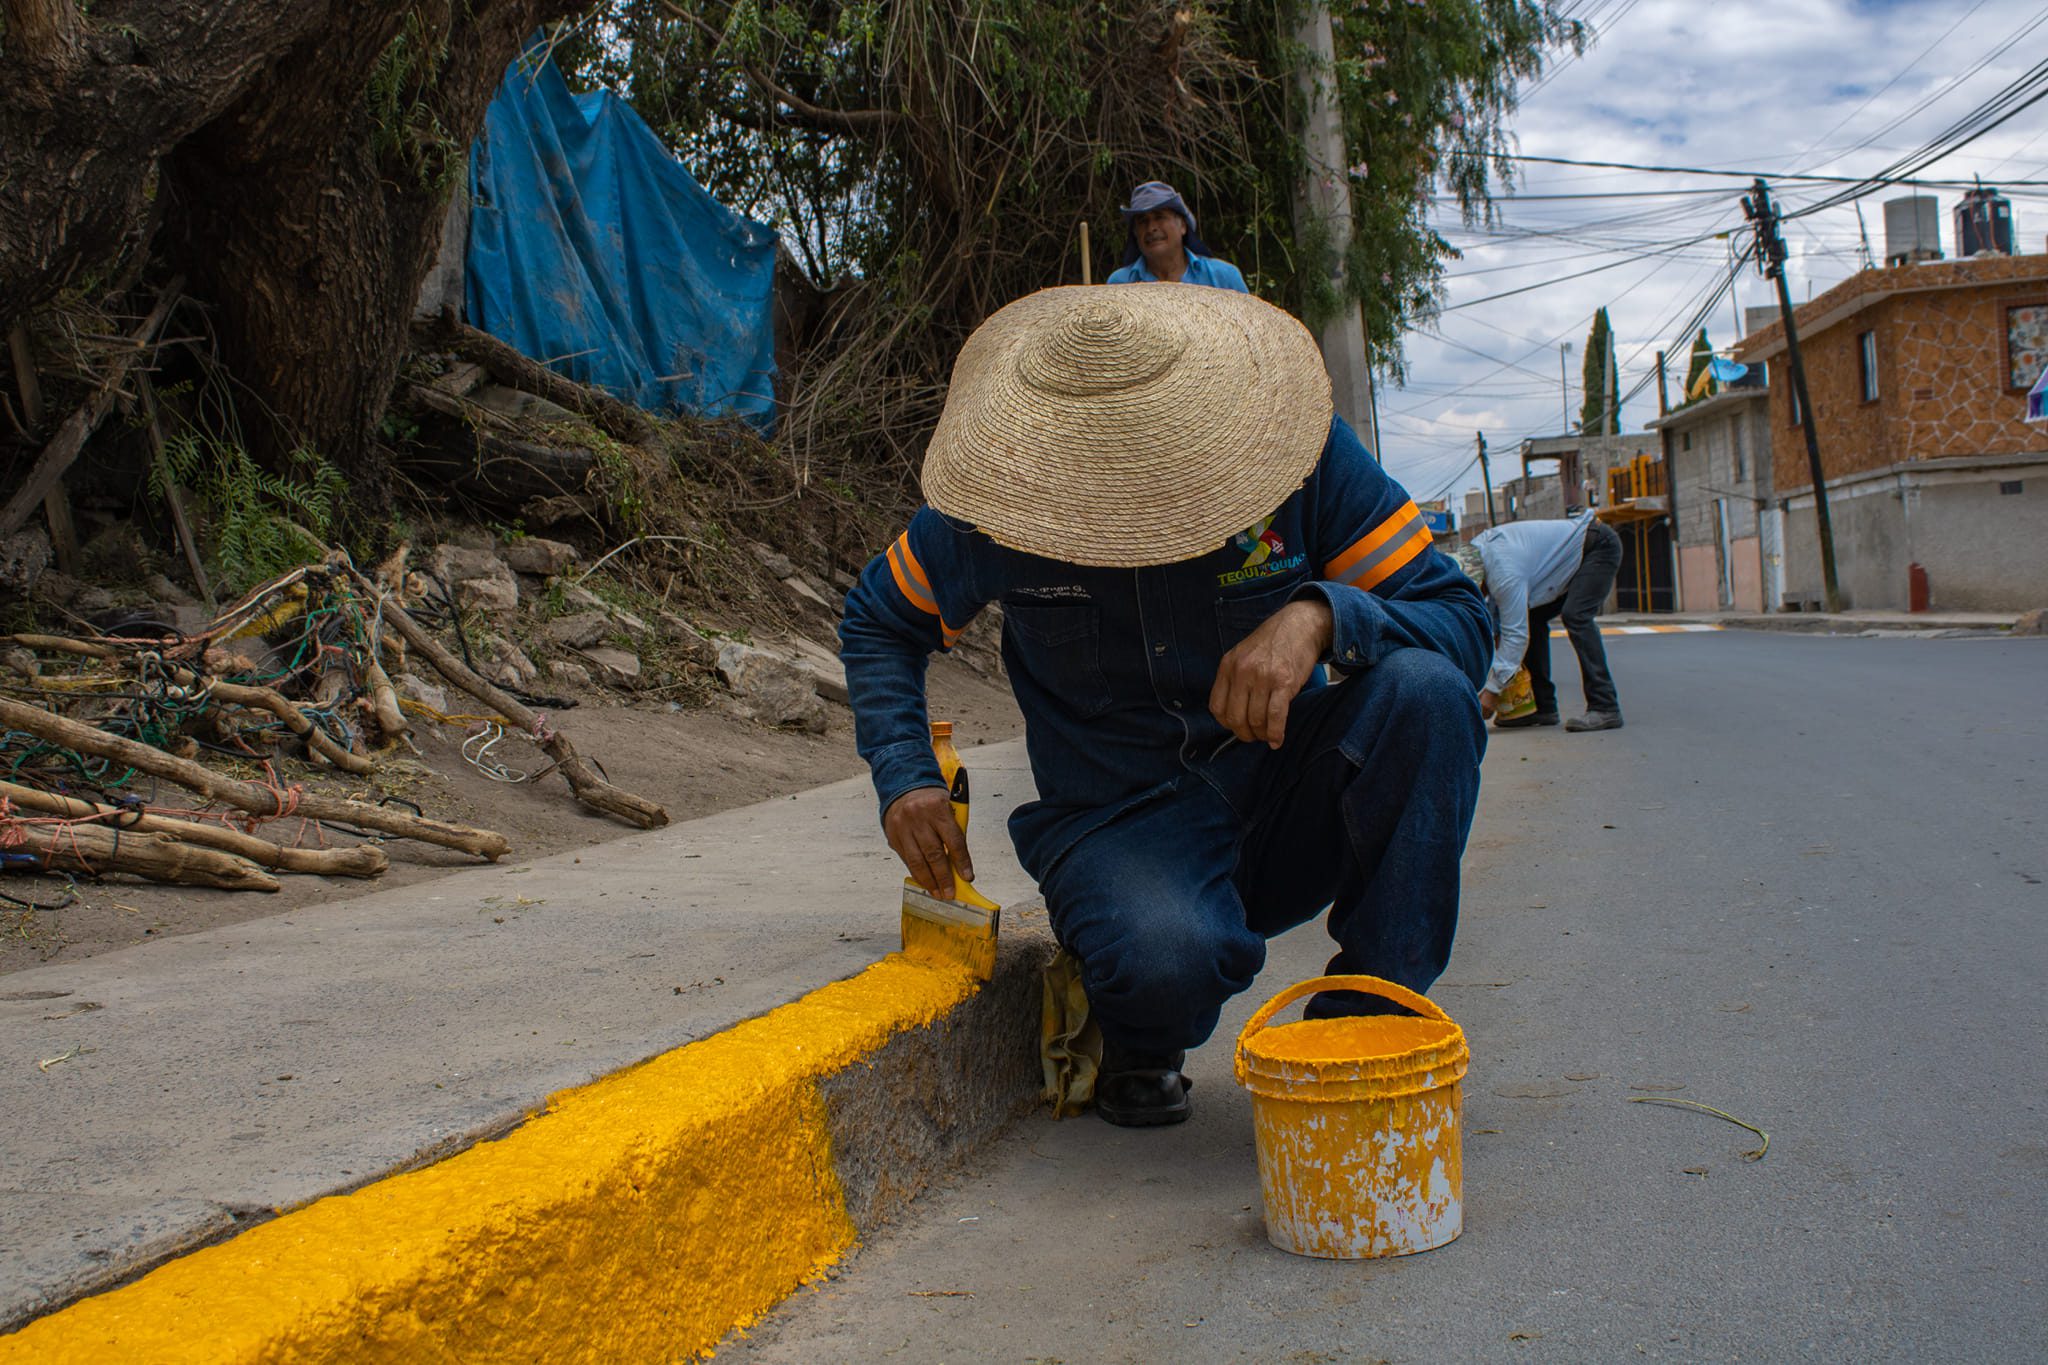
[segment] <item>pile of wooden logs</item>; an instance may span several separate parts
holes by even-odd
[[[308,759],[360,777],[375,770],[365,743],[342,744],[323,722],[349,694],[384,748],[403,741],[409,727],[389,678],[408,650],[549,755],[580,803],[641,828],[664,826],[669,818],[659,805],[610,785],[582,758],[566,735],[465,665],[407,612],[389,575],[364,576],[338,554],[326,564],[301,570],[246,597],[201,635],[176,641],[81,639],[28,634],[0,638],[20,679],[12,688],[83,702],[109,684],[190,704],[193,728],[243,746],[254,731],[237,726],[236,717],[260,717],[267,732],[287,734],[304,746]],[[317,849],[289,846],[256,834],[266,821],[327,822],[382,838],[408,838],[494,860],[511,849],[502,834],[284,784],[241,781],[195,761],[198,744],[175,736],[162,748],[32,703],[0,696],[0,728],[79,760],[99,760],[173,783],[234,812],[235,829],[219,815],[165,814],[47,789],[25,769],[0,784],[0,852],[33,854],[46,869],[130,873],[153,880],[236,889],[277,890],[274,872],[375,877],[389,864],[375,843]],[[208,673],[213,642],[256,631],[305,607],[309,585],[327,601],[339,599],[374,628],[338,670],[316,670],[305,702],[256,681],[234,681]],[[90,676],[44,673],[39,656],[54,654],[89,660]],[[131,709],[126,728],[140,732]]]

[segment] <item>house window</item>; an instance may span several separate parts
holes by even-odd
[[[1738,423],[1729,427],[1733,462],[1733,478],[1739,482],[1746,478],[1746,465],[1742,437],[1742,429]]]
[[[1682,449],[1686,451],[1690,451],[1692,444],[1692,439],[1690,431],[1682,434]]]
[[[1859,337],[1859,374],[1862,402],[1876,402],[1879,396],[1876,334],[1874,330],[1861,333]]]

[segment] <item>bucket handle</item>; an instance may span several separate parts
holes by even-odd
[[[1240,1045],[1268,1023],[1281,1009],[1309,994],[1324,990],[1352,990],[1374,995],[1409,1008],[1423,1017],[1450,1023],[1450,1017],[1437,1005],[1423,996],[1393,982],[1367,975],[1327,975],[1313,978],[1288,987],[1272,998],[1251,1017],[1239,1034]]]

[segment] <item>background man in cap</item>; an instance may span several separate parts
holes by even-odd
[[[1249,292],[1241,273],[1230,263],[1214,258],[1197,234],[1195,216],[1172,186],[1156,181],[1138,185],[1121,211],[1128,227],[1122,266],[1107,278],[1110,285],[1157,280],[1189,283]]]
[[[1371,973],[1423,991],[1445,967],[1455,930],[1460,859],[1476,801],[1485,731],[1476,700],[1491,631],[1480,592],[1432,544],[1421,514],[1332,411],[1328,379],[1313,338],[1281,310],[1225,290],[1043,290],[995,314],[964,346],[922,473],[927,505],[850,592],[840,633],[860,752],[870,761],[889,841],[915,879],[940,896],[973,870],[928,741],[923,670],[989,602],[1003,605],[1003,654],[1022,715],[1038,797],[1009,821],[1021,863],[1043,890],[1057,938],[1075,959],[1105,1047],[1094,1099],[1104,1118],[1122,1125],[1173,1123],[1188,1116],[1183,1052],[1210,1036],[1225,1000],[1253,983],[1269,937],[1329,911],[1333,972]],[[1375,1012],[1384,1002],[1339,992],[1316,996],[1311,1015]],[[1304,686],[1325,660],[1350,675],[1337,686]]]
[[[1621,728],[1623,721],[1596,618],[1614,587],[1622,552],[1618,533],[1583,509],[1566,518],[1511,522],[1485,531],[1457,553],[1460,564],[1493,602],[1498,618],[1498,644],[1479,700],[1485,714],[1492,718],[1501,690],[1526,661],[1537,710],[1523,717],[1495,719],[1497,729],[1558,725],[1559,712],[1550,663],[1549,624],[1561,615],[1580,665],[1587,714],[1564,723],[1567,731],[1580,732]]]

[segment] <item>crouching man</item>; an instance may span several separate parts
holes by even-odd
[[[994,314],[963,347],[921,477],[927,504],[851,591],[840,635],[860,751],[872,766],[888,841],[917,881],[940,896],[973,870],[928,741],[924,669],[988,603],[1003,605],[1003,655],[1021,712],[1039,799],[1014,813],[1009,829],[1023,867],[1041,886],[1058,940],[1075,957],[1105,1044],[1096,1107],[1112,1124],[1159,1125],[1188,1117],[1183,1053],[1212,1034],[1224,1001],[1253,983],[1269,938],[1328,911],[1332,972],[1369,973],[1424,991],[1447,964],[1457,917],[1460,860],[1476,801],[1484,734],[1476,693],[1489,656],[1489,620],[1476,587],[1437,551],[1415,506],[1332,412],[1330,386],[1314,340],[1293,318],[1247,294],[1153,285],[1042,290]],[[1311,1001],[1311,1017],[1389,1008],[1370,998],[1330,992]],[[1325,662],[1347,675],[1336,685],[1308,685]]]

